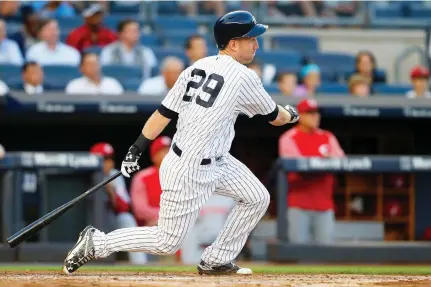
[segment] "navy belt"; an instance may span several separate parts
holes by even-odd
[[[182,150],[175,144],[177,143],[173,143],[172,148],[172,149],[177,156],[180,157],[181,157],[182,153]],[[211,164],[212,160],[212,159],[207,158],[203,158],[200,164],[202,165],[206,165]],[[216,161],[218,161],[222,158],[217,156]]]

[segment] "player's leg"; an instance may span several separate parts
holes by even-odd
[[[333,242],[333,238],[335,227],[335,216],[332,210],[320,212],[313,212],[312,227],[314,239],[314,243],[321,244],[329,244]]]
[[[174,254],[180,247],[185,236],[194,223],[201,208],[211,195],[216,185],[213,166],[205,168],[196,167],[195,164],[182,160],[171,151],[165,158],[160,169],[160,179],[163,192],[161,196],[158,226],[149,227],[139,227],[118,229],[107,234],[92,227],[88,227],[82,232],[75,247],[71,250],[66,258],[63,269],[66,274],[70,274],[89,261],[95,258],[104,258],[115,252],[123,251],[128,252],[134,252],[139,251],[151,254],[162,255]]]
[[[311,228],[311,214],[309,211],[297,208],[292,207],[287,210],[288,234],[288,238],[290,243],[301,244],[311,243],[311,238],[310,234]]]
[[[134,217],[131,213],[127,212],[119,213],[116,217],[117,224],[117,228],[121,229],[122,228],[137,227],[137,225],[136,221]],[[148,262],[148,255],[142,252],[129,252],[128,255],[130,263],[135,264],[147,264]]]
[[[215,193],[231,197],[238,202],[229,215],[222,230],[213,244],[207,248],[202,256],[203,263],[207,266],[219,266],[228,264],[236,258],[242,249],[250,233],[255,227],[266,211],[268,207],[270,199],[269,193],[264,186],[245,165],[229,154],[222,159],[222,166],[218,184]]]

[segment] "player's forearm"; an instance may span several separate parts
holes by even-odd
[[[150,140],[153,140],[164,130],[171,120],[171,119],[167,118],[162,115],[156,110],[147,121],[143,128],[142,133],[143,136]]]
[[[291,122],[292,120],[291,114],[283,107],[279,105],[278,104],[279,111],[277,117],[274,121],[271,122],[272,125],[277,126],[281,126]]]

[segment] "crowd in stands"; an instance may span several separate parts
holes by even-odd
[[[163,96],[172,87],[182,70],[203,57],[217,53],[212,34],[212,22],[205,26],[204,32],[192,16],[169,21],[169,17],[153,21],[149,27],[151,32],[142,32],[149,26],[137,17],[136,10],[118,14],[115,9],[134,7],[139,1],[127,3],[102,1],[91,2],[73,1],[27,1],[15,2],[1,1],[0,10],[0,95],[12,90],[22,90],[29,94],[39,94],[45,91],[62,91],[68,94],[119,95],[126,91],[134,92],[146,96]],[[247,66],[256,72],[269,93],[298,97],[304,97],[325,94],[351,94],[358,97],[367,97],[374,94],[407,94],[409,98],[421,96],[429,97],[428,84],[429,72],[425,67],[417,66],[411,72],[413,91],[407,86],[388,88],[385,70],[380,69],[371,51],[361,51],[356,56],[342,53],[329,53],[320,51],[318,38],[310,36],[271,36],[270,47],[259,39],[260,47],[255,60]],[[268,15],[282,14],[286,16],[297,15],[311,18],[315,15],[344,17],[354,15],[362,4],[354,1],[267,1]],[[229,10],[251,7],[257,2],[235,1],[208,1],[200,2],[178,1],[157,2],[157,10],[160,15],[180,14],[185,15],[220,15]]]

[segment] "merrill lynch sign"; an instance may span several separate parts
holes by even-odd
[[[368,157],[363,157],[361,158],[316,158],[298,159],[297,164],[299,170],[325,170],[329,171],[334,170],[334,171],[341,170],[352,171],[368,170],[372,170],[372,160]]]

